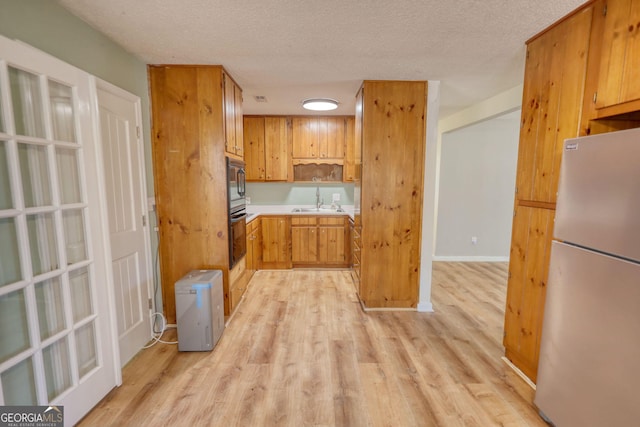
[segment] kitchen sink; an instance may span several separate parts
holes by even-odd
[[[294,213],[323,213],[323,212],[327,213],[331,212],[332,213],[345,213],[344,209],[340,208],[322,207],[319,208],[296,208],[292,209],[293,214]]]

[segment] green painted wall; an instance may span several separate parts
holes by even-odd
[[[11,39],[18,39],[134,94],[141,98],[144,136],[147,188],[147,194],[153,196],[153,182],[150,137],[150,113],[146,64],[69,12],[55,1],[49,0],[0,0],[0,34]]]
[[[354,185],[341,183],[331,184],[324,183],[320,184],[304,183],[247,183],[246,189],[246,193],[253,205],[311,205],[315,204],[316,196],[316,189],[320,188],[320,195],[325,204],[331,204],[333,194],[340,194],[340,205],[353,205],[353,199]]]
[[[140,97],[141,101],[147,192],[148,197],[154,197],[152,160],[150,136],[150,105],[146,64],[114,42],[69,12],[53,0],[0,0],[0,34],[8,38],[22,41]],[[157,242],[157,234],[152,227],[151,236],[152,257],[156,254]],[[161,298],[157,297],[157,309],[162,312]],[[150,224],[155,224],[154,214],[150,212]]]

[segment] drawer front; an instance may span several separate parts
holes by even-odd
[[[292,226],[312,226],[317,224],[317,220],[315,216],[292,216],[291,221]]]
[[[339,225],[344,226],[345,224],[345,218],[343,217],[320,217],[318,218],[320,226],[321,225]]]

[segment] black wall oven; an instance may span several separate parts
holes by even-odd
[[[245,166],[244,162],[233,159],[227,157],[227,172],[228,206],[229,238],[229,255],[230,269],[234,267],[242,258],[246,253],[246,212],[245,195],[246,183]]]

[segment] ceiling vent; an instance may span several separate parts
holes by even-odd
[[[260,103],[264,103],[268,102],[266,96],[256,95],[258,96],[254,96],[255,101]]]

